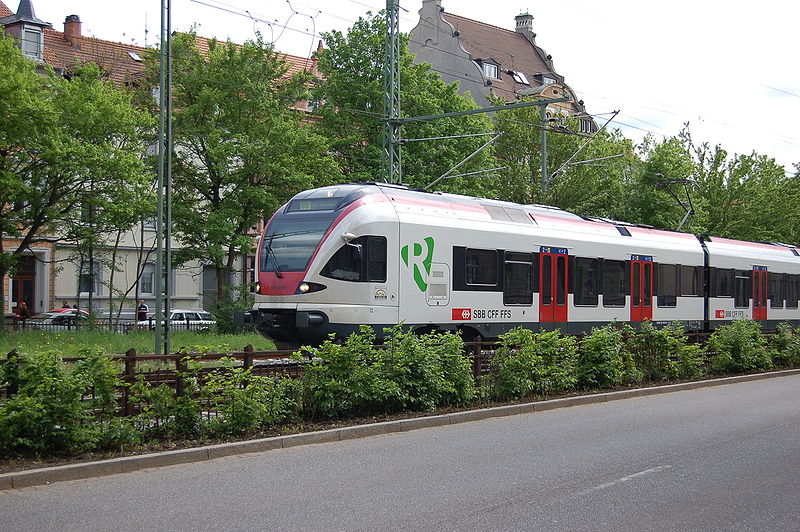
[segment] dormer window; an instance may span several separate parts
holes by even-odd
[[[483,64],[483,71],[486,78],[495,79],[499,79],[499,69],[497,64],[485,62]]]
[[[556,79],[547,76],[543,76],[542,81],[543,84],[546,85],[556,83]]]
[[[28,57],[39,60],[43,60],[42,48],[43,50],[43,33],[39,27],[31,26],[26,26],[23,32],[22,45],[22,52]]]
[[[514,80],[518,83],[529,85],[530,84],[527,78],[523,72],[519,71],[513,71],[512,74]]]

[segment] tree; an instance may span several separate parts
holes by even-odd
[[[542,125],[539,106],[500,111],[494,115],[495,130],[504,133],[497,143],[496,151],[500,164],[506,167],[501,173],[498,185],[501,197],[523,204],[536,203],[556,206],[582,215],[617,217],[623,212],[621,200],[625,173],[630,166],[639,164],[634,154],[632,143],[617,132],[602,131],[581,150],[570,165],[562,167],[586,142],[587,138],[574,134],[578,129],[578,119],[558,116],[548,123],[547,142],[547,189],[543,191],[541,173],[541,137]],[[593,159],[598,159],[595,164],[579,164]]]
[[[296,192],[318,184],[336,183],[340,174],[325,141],[304,113],[295,109],[297,102],[304,99],[310,76],[308,72],[289,73],[289,63],[259,37],[240,46],[229,42],[208,41],[207,51],[201,53],[195,33],[177,34],[173,40],[173,116],[172,229],[183,247],[173,255],[176,265],[195,260],[207,261],[216,271],[219,298],[226,298],[228,282],[238,256],[252,252],[253,240],[247,231],[262,218],[269,215]],[[154,50],[146,58],[148,81],[143,88],[148,90],[158,85],[158,54]]]
[[[678,137],[668,137],[659,142],[649,134],[638,148],[643,160],[637,171],[632,173],[626,183],[625,192],[624,220],[629,222],[649,225],[661,229],[676,230],[686,213],[662,183],[671,180],[690,180],[694,177],[695,166],[690,151]],[[686,188],[674,182],[669,188],[683,201]],[[689,190],[693,189],[689,183]]]
[[[367,18],[359,18],[346,35],[336,31],[324,34],[327,48],[319,54],[318,65],[322,78],[313,93],[321,120],[321,126],[331,140],[333,148],[349,181],[379,181],[383,179],[381,172],[384,44],[386,29],[384,15],[367,13]],[[400,78],[400,97],[401,117],[423,116],[478,108],[473,100],[459,95],[456,84],[446,85],[428,64],[415,64],[407,48],[407,35],[401,37]],[[401,148],[403,183],[418,188],[424,188],[464,159],[492,137],[484,136],[412,142],[406,141]],[[403,139],[414,139],[492,133],[491,121],[485,114],[407,123],[402,129]],[[481,175],[443,180],[436,185],[435,189],[481,196],[495,194],[492,178]],[[452,173],[460,174],[493,168],[495,164],[489,151],[483,151]]]
[[[133,108],[128,94],[102,79],[102,73],[95,64],[77,66],[67,78],[56,75],[49,67],[38,73],[35,64],[24,57],[13,38],[0,34],[0,117],[0,192],[0,279],[15,267],[20,256],[34,244],[44,239],[63,239],[74,223],[82,205],[89,205],[108,212],[136,207],[135,198],[140,197],[149,180],[140,157],[140,141],[143,128],[152,124],[147,116]],[[4,249],[4,238],[19,239],[19,244],[13,249]],[[0,282],[0,306],[4,303],[4,287]]]
[[[695,147],[688,138],[697,161],[695,170],[697,215],[693,223],[694,230],[715,236],[752,241],[773,241],[799,244],[800,213],[796,207],[800,202],[800,191],[797,177],[787,177],[785,169],[770,157],[753,152],[749,155],[736,154],[731,157],[719,144],[712,149],[707,143]]]

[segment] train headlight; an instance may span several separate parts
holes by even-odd
[[[298,294],[303,294],[321,291],[327,288],[326,286],[318,283],[303,281],[298,286],[295,293]]]
[[[253,286],[253,289],[254,293],[259,294],[261,293],[261,287],[260,282],[256,282]]]

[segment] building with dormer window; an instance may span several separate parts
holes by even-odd
[[[469,93],[480,107],[490,106],[488,98],[489,93],[510,103],[524,97],[543,98],[557,98],[568,96],[571,101],[548,105],[547,111],[550,116],[565,115],[579,118],[581,132],[597,131],[597,127],[585,107],[555,68],[553,58],[536,43],[532,15],[525,13],[515,16],[515,30],[508,30],[446,12],[442,5],[442,0],[423,0],[419,22],[410,34],[409,49],[415,56],[417,62],[429,63],[446,83],[458,82],[461,94]]]

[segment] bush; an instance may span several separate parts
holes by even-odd
[[[782,322],[777,327],[776,334],[771,337],[770,344],[770,352],[772,360],[775,366],[783,368],[794,367],[800,364],[800,338],[787,322]]]
[[[319,347],[303,347],[304,351],[315,361],[305,368],[301,381],[303,392],[303,409],[307,417],[338,417],[351,414],[362,415],[386,410],[389,403],[399,401],[401,393],[397,385],[386,377],[380,355],[374,346],[375,334],[369,326],[362,325],[359,333],[350,335],[342,344],[334,342],[333,335]]]
[[[80,400],[86,388],[84,376],[77,372],[68,373],[59,353],[52,351],[47,353],[13,357],[3,368],[2,383],[6,385],[14,381],[18,386],[18,393],[9,398],[0,409],[0,450],[3,454],[32,453],[38,455],[63,452],[78,452],[90,447],[94,436],[87,423],[90,419],[90,409]]]
[[[719,374],[728,373],[738,373],[768,369],[772,367],[772,361],[768,351],[765,337],[762,333],[760,323],[747,319],[741,319],[719,328],[711,336],[708,343],[709,349],[716,353],[712,358],[711,363],[712,371]]]
[[[134,425],[144,438],[167,438],[175,436],[197,436],[203,434],[200,403],[193,398],[199,392],[197,379],[200,368],[199,364],[190,357],[183,357],[182,364],[186,367],[185,371],[176,372],[176,376],[183,381],[183,394],[177,395],[173,387],[166,384],[154,386],[139,375],[136,382],[131,388],[130,402],[139,406],[140,412],[134,420]]]
[[[237,312],[248,312],[253,308],[254,300],[254,295],[250,288],[250,285],[227,286],[226,297],[215,301],[210,310],[216,318],[217,325],[216,328],[219,333],[226,334],[231,334],[254,330],[251,324],[244,324],[240,325],[235,323],[234,316]]]
[[[223,365],[213,373],[204,386],[203,395],[216,409],[219,415],[210,422],[211,431],[225,434],[238,433],[274,426],[292,419],[295,412],[294,390],[293,381],[287,378],[258,376],[252,375],[252,368],[236,367],[234,359],[222,358]]]
[[[626,351],[623,339],[623,332],[612,324],[599,328],[593,328],[591,334],[585,337],[580,343],[580,352],[578,360],[577,377],[578,385],[585,390],[610,388],[624,382],[629,383],[636,382],[642,373],[634,366],[631,355]]]
[[[639,329],[635,331],[630,331],[627,344],[637,366],[643,373],[644,381],[658,381],[676,378],[678,372],[677,365],[671,358],[673,353],[677,354],[679,346],[685,344],[685,339],[682,329],[668,327],[658,328],[649,321],[641,323]]]
[[[380,354],[389,380],[396,385],[399,393],[395,409],[412,409],[431,410],[440,406],[458,405],[466,403],[476,395],[470,360],[463,355],[464,347],[459,335],[449,332],[433,332],[425,334],[415,334],[408,330],[403,331],[402,324],[386,329],[385,348]]]
[[[515,328],[500,337],[500,345],[492,361],[492,372],[487,380],[489,396],[501,399],[516,399],[533,394],[563,393],[573,388],[577,382],[576,372],[577,357],[576,338],[569,336],[563,336],[557,331],[535,333],[531,330],[523,328]]]
[[[369,326],[362,326],[360,332],[349,337],[341,344],[335,343],[332,338],[317,348],[303,348],[316,361],[307,367],[301,380],[303,395],[303,409],[307,417],[337,417],[347,415],[366,415],[376,413],[387,413],[404,409],[420,409],[429,410],[440,406],[462,404],[472,399],[475,393],[470,361],[463,354],[463,344],[458,336],[452,333],[434,332],[417,336],[399,325],[386,330],[387,334],[384,347],[375,347],[375,334]]]

